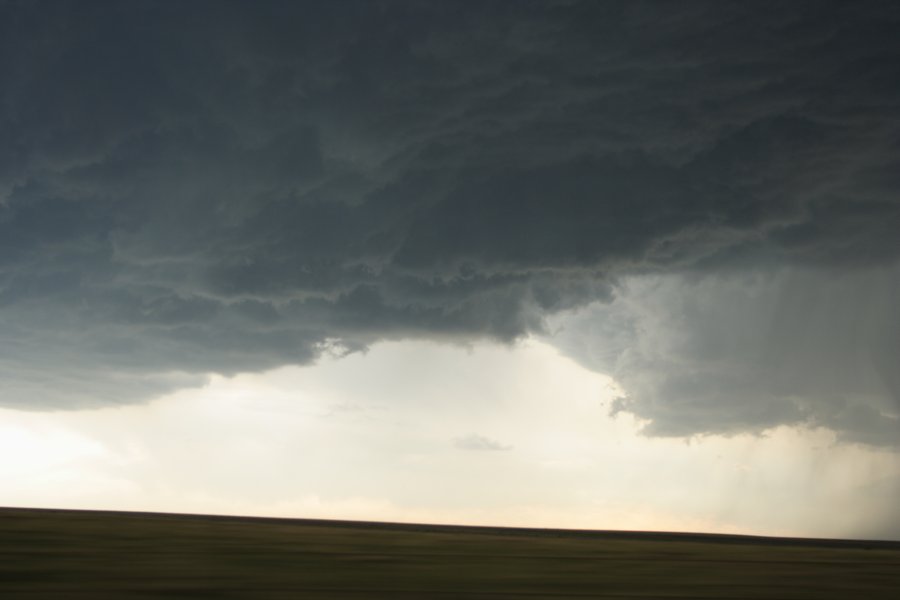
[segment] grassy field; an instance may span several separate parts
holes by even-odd
[[[242,598],[253,599],[435,598],[448,599],[676,598],[763,599],[900,598],[900,543],[796,540],[726,536],[415,526],[363,523],[100,512],[0,509],[0,599]]]

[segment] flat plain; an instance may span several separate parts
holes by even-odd
[[[900,598],[900,542],[795,539],[693,534],[517,529],[139,513],[0,508],[0,599],[128,599],[132,598],[237,599],[493,599],[640,598],[679,599],[788,599]]]

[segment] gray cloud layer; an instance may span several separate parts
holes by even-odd
[[[0,336],[0,404],[24,408],[63,408],[133,401],[199,382],[198,373],[252,370],[312,360],[336,339],[351,351],[383,338],[509,339],[543,329],[546,315],[612,297],[617,280],[634,273],[739,273],[762,266],[803,265],[826,271],[880,268],[900,259],[900,152],[900,10],[895,3],[561,2],[0,2]],[[687,400],[683,418],[716,419],[724,429],[754,422],[719,410],[711,390],[698,404]],[[763,404],[761,422],[791,421],[791,405]],[[663,412],[682,409],[650,394]],[[647,403],[628,407],[653,418]]]
[[[900,444],[900,294],[900,267],[889,268],[845,269],[783,269],[723,274],[706,274],[693,278],[673,276],[636,278],[623,286],[614,302],[598,304],[564,320],[552,341],[585,366],[613,375],[627,393],[612,406],[613,412],[627,411],[647,420],[646,433],[671,436],[756,431],[783,424],[830,428],[844,440],[883,445]]]

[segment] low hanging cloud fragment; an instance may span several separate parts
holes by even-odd
[[[501,340],[547,331],[548,316],[612,299],[620,282],[641,273],[678,278],[694,272],[741,282],[762,267],[808,268],[830,273],[889,268],[900,260],[900,41],[900,10],[894,2],[749,5],[728,2],[652,3],[577,1],[468,4],[408,2],[117,2],[0,2],[0,337],[0,405],[33,410],[82,408],[146,400],[172,389],[202,383],[205,374],[254,371],[315,361],[329,340],[352,352],[384,339]],[[883,440],[886,409],[864,401],[824,414],[782,394],[748,394],[738,410],[723,397],[722,374],[711,365],[688,381],[651,384],[636,375],[626,409],[647,416],[665,434],[749,428],[813,419],[862,440],[866,431]],[[730,388],[753,389],[755,379],[739,369]]]
[[[511,446],[505,445],[495,440],[476,433],[470,433],[464,436],[458,437],[453,440],[454,446],[458,449],[472,451],[503,451],[512,450]]]

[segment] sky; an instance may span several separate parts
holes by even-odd
[[[90,508],[451,523],[900,539],[900,115],[900,6],[895,2],[799,2],[526,0],[154,1],[0,0],[0,505]]]

